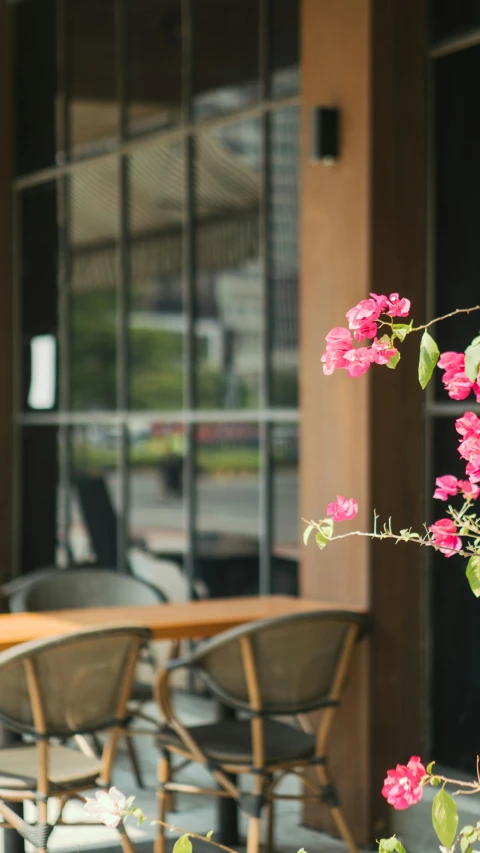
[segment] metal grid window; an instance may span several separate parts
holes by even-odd
[[[128,571],[135,546],[182,559],[191,584],[209,575],[219,594],[235,591],[235,571],[243,572],[243,592],[293,591],[285,566],[296,554],[298,533],[297,484],[298,434],[298,234],[299,107],[298,2],[286,0],[101,0],[24,0],[15,6],[16,179],[14,185],[16,238],[16,387],[18,492],[16,496],[17,568],[24,571],[50,564],[97,563]],[[223,586],[219,582],[220,558],[228,558]]]

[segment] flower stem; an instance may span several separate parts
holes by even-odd
[[[447,314],[440,317],[434,319],[423,325],[417,327],[413,327],[411,331],[414,332],[418,331],[425,330],[430,327],[436,323],[441,321],[452,317],[462,313],[466,313],[468,314],[475,311],[480,310],[480,305],[469,308],[457,309]]]

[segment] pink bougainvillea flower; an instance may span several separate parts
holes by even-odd
[[[385,295],[378,295],[374,293],[368,294],[375,303],[379,313],[384,313],[389,303],[389,298]]]
[[[320,358],[323,363],[323,371],[325,375],[330,375],[337,369],[347,368],[350,364],[345,360],[344,351],[340,349],[327,349]]]
[[[428,528],[432,535],[433,542],[446,557],[451,557],[462,548],[462,542],[460,538],[457,534],[457,529],[455,524],[450,518],[443,518],[436,522]]]
[[[330,331],[326,337],[326,349],[321,358],[323,364],[323,371],[325,375],[331,375],[335,369],[347,368],[349,363],[345,361],[344,356],[345,352],[352,348],[353,341],[351,333],[347,328],[341,327],[335,327]]]
[[[396,768],[392,770],[388,770],[384,783],[382,794],[393,807],[397,810],[402,810],[417,803],[421,800],[423,793],[423,789],[420,784],[421,780],[426,773],[425,768],[418,756],[412,756],[407,765],[397,764]]]
[[[470,482],[472,483],[476,483],[480,482],[480,455],[466,465],[466,473]]]
[[[376,337],[371,347],[372,359],[376,364],[382,365],[386,365],[392,358],[398,354],[398,350],[396,348],[392,347],[389,341],[378,341]]]
[[[327,516],[332,517],[333,521],[337,522],[354,519],[358,512],[358,504],[353,498],[347,499],[341,496],[337,495],[337,501],[328,504],[327,509]]]
[[[445,475],[436,479],[436,487],[433,497],[442,500],[447,500],[449,496],[453,496],[457,494],[459,485],[456,477],[452,475]]]
[[[456,372],[464,370],[465,354],[449,351],[441,354],[438,361],[438,366],[442,369],[448,371],[452,370]]]
[[[126,798],[116,787],[112,787],[107,791],[97,791],[94,798],[86,798],[84,809],[90,816],[94,817],[109,828],[116,828],[122,819],[123,813],[126,806]]]
[[[480,419],[472,412],[466,412],[463,416],[455,421],[455,427],[458,433],[466,438],[473,436],[480,436]]]
[[[375,338],[378,332],[378,326],[376,322],[372,322],[367,320],[358,327],[354,332],[354,336],[356,340],[361,342],[365,339],[370,339]]]
[[[352,336],[350,330],[345,327],[334,327],[326,336],[327,349],[342,349],[349,350],[352,346]]]
[[[474,462],[480,455],[480,436],[473,434],[471,434],[460,441],[457,449],[460,456],[462,458],[469,462]]]
[[[358,347],[360,348],[348,350],[344,355],[344,357],[347,362],[347,366],[346,368],[349,376],[354,377],[358,377],[365,373],[369,368],[373,359],[372,349],[368,347]]]
[[[398,293],[391,293],[388,299],[388,306],[384,310],[390,317],[407,317],[410,311],[411,305],[411,301],[405,298],[400,298]]]
[[[476,485],[468,480],[458,480],[458,488],[463,494],[466,499],[477,500],[480,493],[480,488]]]

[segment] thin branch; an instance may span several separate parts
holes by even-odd
[[[469,308],[457,309],[447,314],[440,317],[434,319],[423,325],[417,327],[413,327],[411,331],[414,332],[427,329],[436,323],[460,314],[464,313],[468,314],[475,311],[480,310],[480,305]]]
[[[155,825],[162,826],[167,829],[178,832],[182,835],[186,835],[192,838],[209,844],[221,850],[225,851],[225,853],[238,853],[234,849],[224,845],[206,836],[194,833],[188,830],[184,830],[177,826],[160,820],[151,818],[144,816],[144,820],[141,822],[147,822],[151,825]],[[125,820],[129,817],[135,815],[127,815]]]

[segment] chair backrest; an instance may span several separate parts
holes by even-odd
[[[261,711],[266,714],[293,715],[316,709],[338,701],[337,692],[354,643],[366,631],[366,617],[360,614],[344,611],[317,611],[294,614],[256,622],[228,631],[198,648],[190,658],[190,663],[223,702],[239,709]]]
[[[25,643],[0,654],[0,720],[9,727],[34,736],[64,737],[108,728],[123,721],[135,665],[140,647],[149,641],[150,632],[144,627],[121,626],[90,629],[44,640]]]
[[[12,612],[28,611],[32,612],[93,607],[105,607],[119,605],[144,605],[159,603],[166,600],[161,592],[141,579],[106,569],[65,569],[37,578],[35,582],[17,590],[10,598],[10,608]]]
[[[8,601],[9,605],[8,609],[10,609],[10,598],[16,594],[20,590],[25,589],[29,586],[37,582],[37,580],[48,576],[54,574],[59,571],[58,567],[44,567],[13,578],[1,586],[1,596]]]

